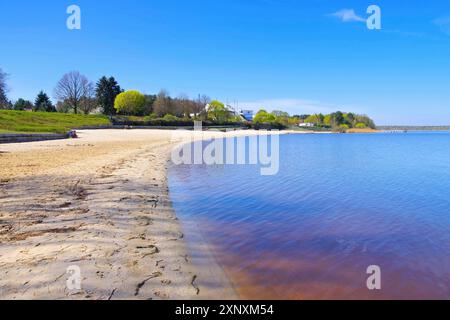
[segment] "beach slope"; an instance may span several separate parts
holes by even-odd
[[[182,227],[172,209],[168,193],[166,173],[170,151],[173,146],[170,131],[154,130],[88,130],[79,132],[80,139],[0,145],[0,299],[187,299],[236,298],[234,291],[219,267],[204,272],[193,266],[184,238]],[[79,270],[81,288],[77,289],[77,278]],[[220,133],[210,133],[216,136],[224,135]]]

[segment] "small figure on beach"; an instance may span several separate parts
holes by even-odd
[[[70,132],[69,130],[68,136],[69,138],[74,139],[78,138],[77,132],[75,130],[71,130]]]

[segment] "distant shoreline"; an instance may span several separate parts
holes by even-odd
[[[410,126],[395,125],[391,126],[378,126],[377,129],[381,131],[400,131],[398,130],[405,131],[450,131],[450,126]]]

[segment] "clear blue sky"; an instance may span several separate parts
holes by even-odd
[[[450,124],[450,0],[415,1],[397,0],[348,1],[300,0],[116,0],[28,1],[0,1],[0,67],[9,74],[10,98],[33,99],[41,88],[52,95],[56,83],[66,71],[78,70],[93,81],[104,75],[114,75],[123,88],[153,93],[164,87],[174,96],[183,93],[193,97],[203,93],[226,102],[240,101],[240,105],[253,108],[284,109],[293,114],[334,111],[338,109],[370,114],[378,124]],[[378,4],[382,10],[382,31],[369,31],[361,18],[367,18],[366,10],[369,4]],[[66,8],[72,4],[80,5],[82,12],[82,30],[71,31],[66,28]],[[347,22],[343,16],[335,13],[344,9],[355,11]]]

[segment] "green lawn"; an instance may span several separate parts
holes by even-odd
[[[35,112],[0,110],[0,133],[65,133],[74,128],[79,128],[85,126],[94,126],[109,125],[111,124],[109,120],[106,116],[98,115],[81,115],[58,113]]]

